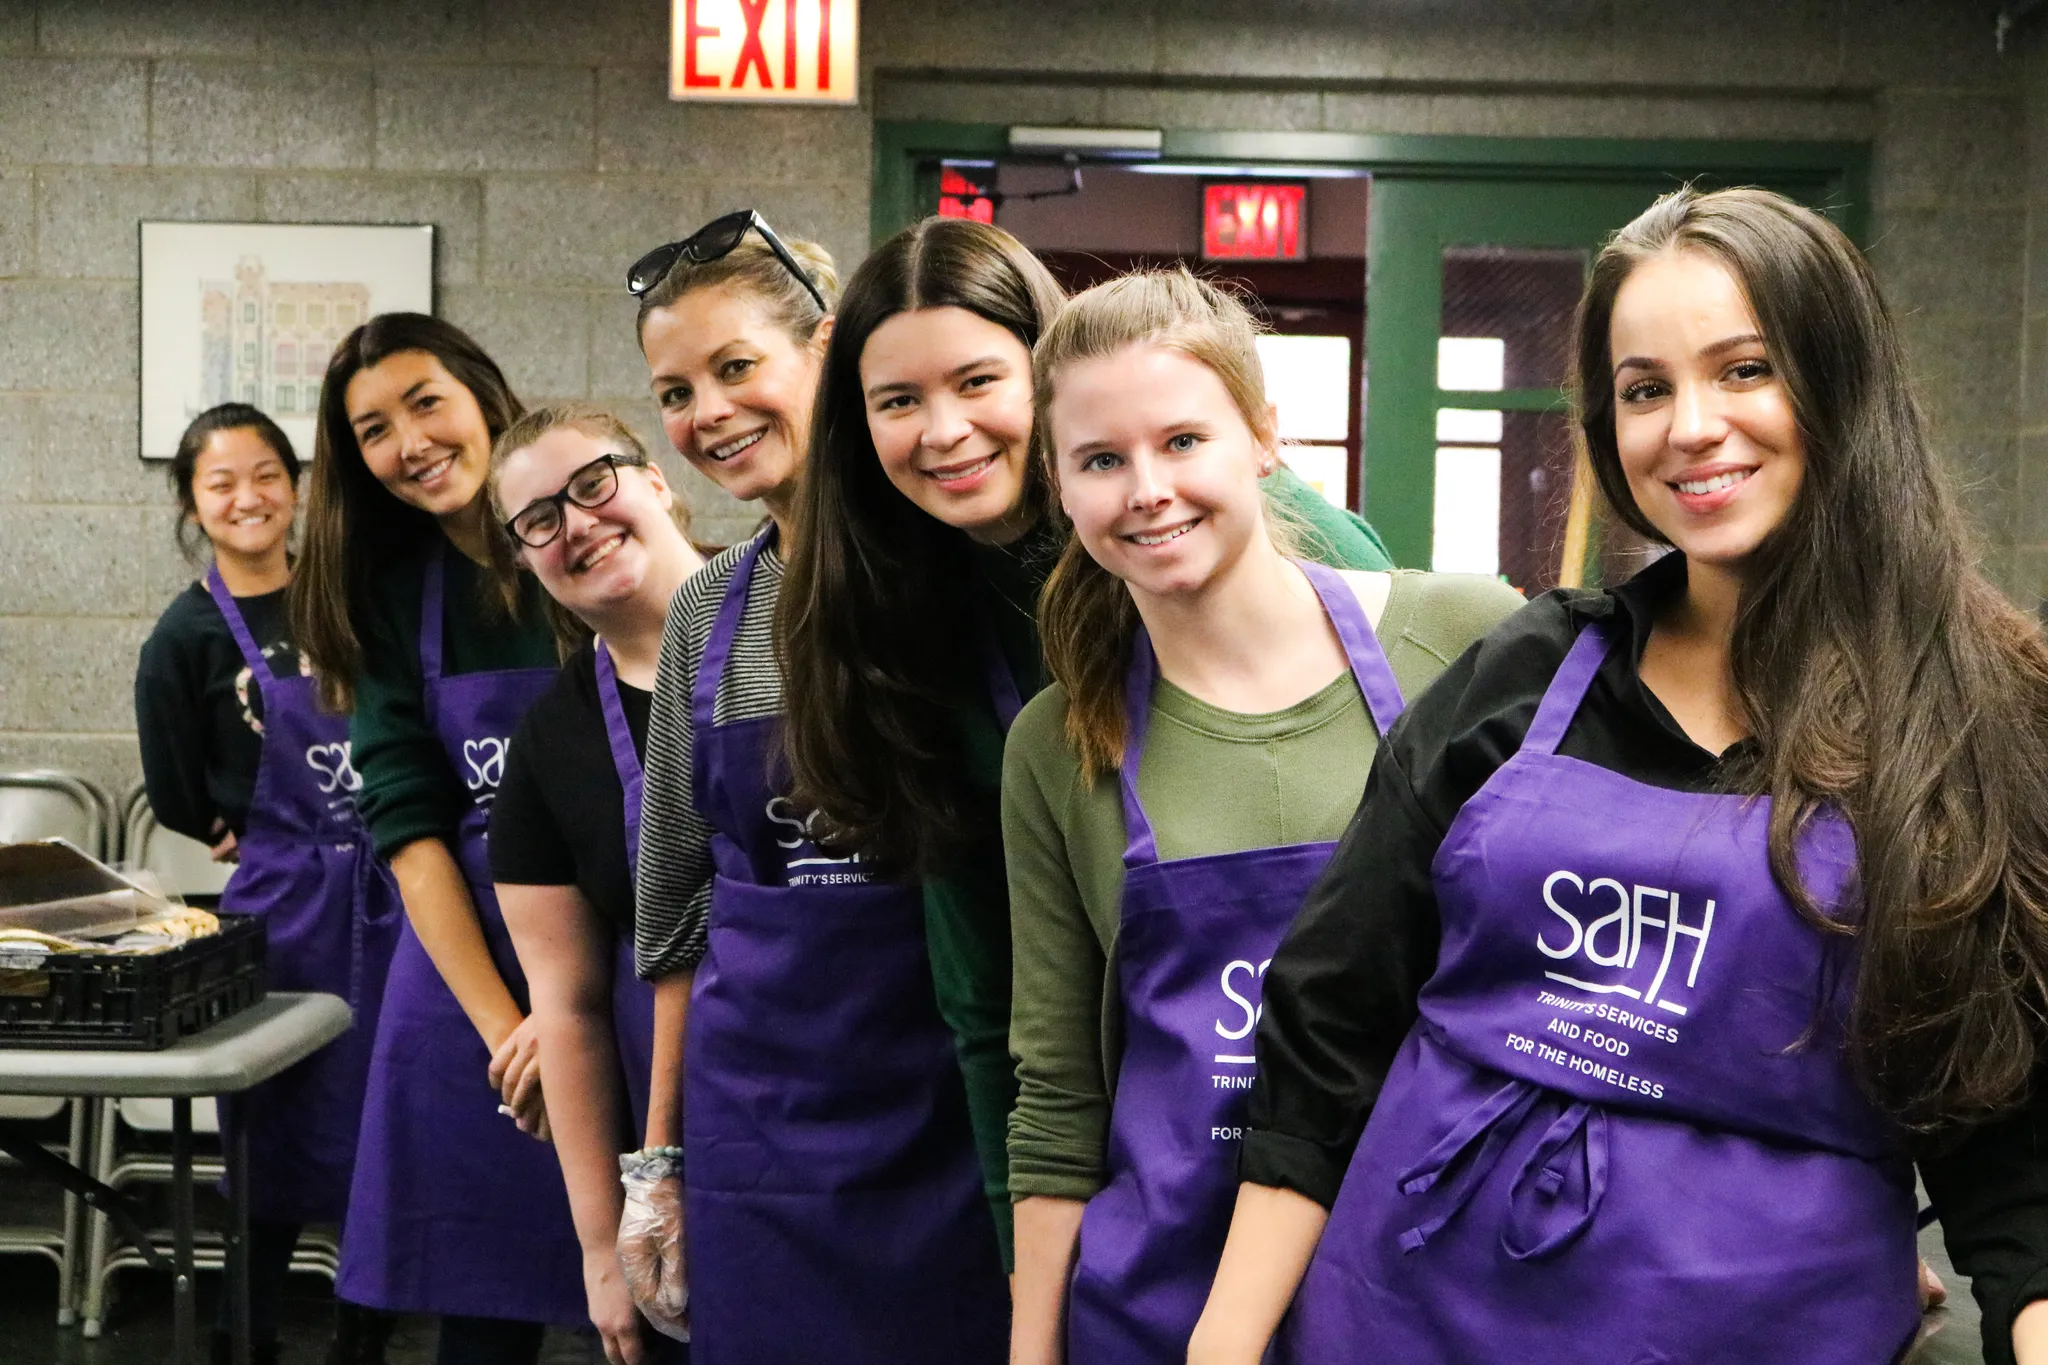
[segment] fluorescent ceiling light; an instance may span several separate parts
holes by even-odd
[[[1158,157],[1163,144],[1163,132],[1158,129],[1129,128],[1014,126],[1009,129],[1009,143],[1011,151],[1038,154],[1073,154],[1117,157]]]
[[[1302,179],[1309,178],[1360,178],[1369,176],[1370,171],[1362,167],[1325,165],[1211,164],[1175,162],[1152,162],[1128,168],[1141,173],[1225,177]]]

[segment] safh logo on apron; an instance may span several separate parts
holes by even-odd
[[[509,738],[489,737],[477,740],[465,739],[462,744],[464,760],[469,770],[466,785],[472,793],[480,792],[487,787],[494,790],[501,784],[510,742]]]
[[[363,782],[352,766],[352,750],[349,742],[335,742],[309,746],[305,752],[305,762],[318,776],[319,791],[323,794],[331,794],[338,790],[353,793],[360,790]]]
[[[1687,990],[1695,989],[1714,920],[1716,902],[1708,897],[1696,923],[1684,923],[1680,898],[1677,892],[1637,884],[1632,887],[1606,876],[1588,882],[1570,870],[1556,870],[1543,883],[1544,904],[1563,923],[1568,938],[1556,947],[1544,937],[1550,925],[1536,933],[1535,946],[1545,957],[1562,963],[1581,957],[1594,966],[1635,974],[1643,950],[1645,928],[1659,932],[1651,937],[1657,964],[1646,988],[1640,989],[1620,981],[1595,982],[1547,969],[1546,978],[1588,993],[1621,995],[1683,1018],[1688,1007],[1663,997],[1681,938],[1690,940],[1690,960],[1683,979]],[[1559,903],[1556,892],[1560,884],[1568,884],[1577,894],[1579,913]],[[1586,922],[1580,916],[1601,910],[1604,895],[1613,896],[1613,906]],[[1645,902],[1664,901],[1661,918]],[[1662,939],[1660,954],[1654,939]]]
[[[1262,1014],[1261,986],[1263,977],[1271,962],[1270,957],[1256,964],[1244,959],[1234,960],[1224,967],[1220,975],[1219,983],[1222,994],[1242,1015],[1242,1022],[1228,1027],[1220,1016],[1214,1024],[1215,1033],[1226,1041],[1237,1042],[1247,1039],[1254,1032]],[[1214,1059],[1217,1064],[1252,1065],[1255,1060],[1255,1056],[1240,1054],[1217,1054]],[[1233,978],[1241,974],[1247,978],[1246,989],[1250,994],[1242,994],[1233,984]]]
[[[869,878],[861,869],[859,856],[829,857],[816,845],[815,813],[804,815],[785,797],[773,796],[764,805],[764,817],[775,829],[775,845],[783,851],[787,884],[791,886],[863,883]]]

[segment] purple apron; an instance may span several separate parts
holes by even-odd
[[[812,843],[778,791],[779,723],[774,716],[717,725],[713,705],[766,534],[753,540],[737,564],[697,673],[693,699],[695,801],[716,832],[708,952],[697,970],[685,1046],[685,1231],[696,1365],[764,1365],[829,1360],[835,1365],[998,1365],[1007,1357],[1008,1299],[952,1040],[936,1009],[918,887],[869,881],[857,861],[828,857]]]
[[[1180,1364],[1216,1272],[1238,1188],[1235,1162],[1254,1070],[1252,1040],[1266,965],[1336,847],[1328,841],[1162,861],[1136,786],[1156,678],[1156,657],[1142,628],[1134,644],[1126,691],[1126,759],[1119,775],[1128,841],[1117,958],[1126,1033],[1110,1124],[1106,1186],[1086,1203],[1068,1308],[1069,1359],[1080,1365]],[[1319,564],[1301,563],[1337,633],[1370,714],[1382,736],[1403,708],[1401,693],[1364,612],[1339,574]]]
[[[205,582],[231,632],[263,701],[263,744],[237,866],[220,900],[223,910],[262,915],[268,944],[268,982],[276,990],[332,992],[348,1001],[359,1024],[311,1057],[248,1092],[246,1110],[241,1097],[222,1097],[218,1107],[226,1131],[247,1128],[251,1215],[261,1220],[340,1223],[346,1208],[376,1018],[402,911],[396,888],[360,826],[352,796],[361,783],[349,763],[348,719],[319,711],[311,677],[276,678],[216,568]]]
[[[587,1321],[581,1254],[554,1150],[519,1131],[485,1077],[490,1054],[407,922],[392,962],[378,1032],[337,1292],[345,1300],[387,1310],[575,1324]],[[426,564],[420,643],[424,701],[455,773],[472,794],[459,822],[455,849],[493,962],[523,1009],[527,987],[494,894],[486,844],[489,806],[503,772],[505,749],[520,717],[556,674],[548,667],[443,675],[444,546]]]
[[[645,1132],[649,1088],[653,1059],[654,1011],[653,987],[635,973],[633,932],[630,921],[619,931],[614,956],[612,995],[614,1025],[619,1061],[623,1070],[636,1134]],[[595,673],[610,752],[623,792],[624,826],[629,885],[637,878],[645,775],[621,701],[616,671],[606,645],[600,640],[595,643]]]
[[[985,677],[1000,734],[1006,737],[1023,705],[1018,685],[1003,651],[991,609],[983,596],[977,595],[975,599],[975,629]]]
[[[1432,866],[1443,925],[1439,962],[1358,1147],[1283,1334],[1288,1360],[1352,1359],[1440,1365],[1492,1359],[1613,1361],[1616,1365],[1866,1365],[1895,1359],[1917,1328],[1914,1185],[1894,1128],[1862,1098],[1842,1055],[1841,1011],[1853,976],[1853,951],[1800,918],[1767,866],[1768,799],[1663,790],[1555,752],[1611,645],[1606,629],[1584,629],[1546,692],[1522,747],[1459,812]],[[1800,876],[1820,904],[1839,914],[1854,876],[1854,836],[1832,815],[1810,825],[1799,847]]]

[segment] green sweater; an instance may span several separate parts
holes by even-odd
[[[974,1134],[1006,1264],[1010,1261],[1011,1233],[1007,1130],[1017,1094],[1017,1076],[1010,1054],[1012,966],[1010,913],[1000,826],[992,819],[978,841],[979,850],[953,875],[927,878],[924,889],[928,941],[939,1009],[955,1036]],[[1034,616],[1037,598],[1062,546],[1051,528],[1039,528],[1009,548],[980,547],[977,557],[997,634],[1022,695],[1028,699],[1047,682]],[[1265,483],[1269,499],[1291,522],[1307,556],[1341,569],[1384,570],[1393,566],[1375,532],[1361,517],[1333,506],[1283,465]],[[993,816],[1002,782],[1003,737],[990,707],[978,707],[962,716],[970,780],[984,793]]]
[[[356,799],[379,856],[387,859],[410,842],[431,836],[452,840],[469,797],[451,766],[424,703],[419,641],[426,556],[441,547],[438,535],[423,551],[392,564],[374,583],[364,620],[358,623],[364,660],[350,729],[352,764],[363,781]],[[483,569],[453,550],[447,556],[443,636],[444,672],[450,674],[559,665],[553,637],[541,610],[539,584],[524,576],[520,619],[508,620]]]
[[[1055,685],[1029,703],[1012,729],[1006,751],[1002,809],[1015,964],[1010,1044],[1021,1087],[1007,1130],[1011,1197],[1050,1196],[1086,1200],[1102,1187],[1111,1101],[1122,1052],[1123,1009],[1114,954],[1121,916],[1126,830],[1115,776],[1085,784],[1064,730],[1066,694]],[[1140,768],[1139,791],[1165,861],[1257,848],[1337,840],[1357,808],[1378,737],[1353,678],[1345,673],[1311,696],[1279,712],[1250,716],[1215,708],[1162,679],[1155,690],[1151,725]],[[1404,696],[1416,696],[1471,643],[1524,603],[1516,591],[1490,578],[1398,572],[1378,631]]]

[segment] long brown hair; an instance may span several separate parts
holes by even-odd
[[[303,511],[304,548],[287,593],[287,611],[296,645],[315,670],[323,706],[335,711],[350,711],[363,661],[360,626],[373,576],[443,534],[432,515],[397,500],[369,471],[348,417],[345,392],[355,375],[399,353],[414,351],[432,355],[474,396],[493,441],[525,410],[495,362],[464,332],[443,320],[417,313],[392,313],[375,316],[344,337],[330,360],[321,389],[309,491]]]
[[[1737,785],[1769,797],[1772,872],[1814,924],[1858,940],[1848,1029],[1851,1060],[1870,1095],[1905,1125],[1925,1133],[1979,1121],[2020,1101],[2037,1061],[2048,983],[2048,656],[2038,628],[1983,578],[1911,390],[1897,329],[1867,263],[1833,223],[1770,192],[1741,189],[1667,195],[1617,235],[1596,260],[1578,318],[1575,391],[1579,429],[1601,489],[1623,521],[1649,538],[1664,540],[1631,497],[1617,450],[1609,335],[1615,296],[1638,263],[1665,251],[1697,252],[1723,267],[1743,290],[1790,398],[1806,456],[1802,486],[1785,519],[1757,550],[1742,587],[1730,651],[1735,688],[1757,746]],[[1794,851],[1801,826],[1827,807],[1843,811],[1857,834],[1860,911],[1837,919],[1821,912],[1799,881]]]
[[[1257,348],[1260,326],[1243,302],[1225,290],[1182,269],[1131,273],[1076,294],[1042,337],[1034,353],[1034,450],[1049,482],[1057,488],[1058,470],[1050,410],[1062,369],[1139,345],[1176,350],[1214,371],[1257,442],[1270,446],[1277,442]],[[1076,751],[1085,781],[1122,764],[1126,745],[1124,681],[1140,616],[1125,582],[1101,567],[1071,532],[1039,602],[1038,621],[1049,670],[1067,693],[1065,732]]]
[[[957,306],[1006,329],[1029,350],[1063,302],[1063,293],[1043,264],[1009,233],[971,220],[929,218],[891,237],[858,267],[846,288],[826,353],[776,621],[778,648],[785,673],[786,742],[796,802],[817,814],[826,841],[899,872],[924,873],[943,868],[994,828],[993,798],[971,787],[961,752],[960,707],[981,705],[972,596],[976,572],[966,536],[916,507],[886,479],[870,434],[859,368],[864,345],[881,323],[907,310]],[[1054,505],[1042,471],[1028,461],[1023,498],[1036,524]]]
[[[504,599],[517,602],[529,571],[521,564],[518,544],[504,525],[510,511],[500,498],[500,481],[506,462],[554,430],[567,428],[612,445],[618,464],[645,470],[653,464],[643,442],[616,414],[599,405],[573,401],[530,409],[494,440],[485,487],[493,512],[487,538],[490,575]],[[541,608],[554,636],[559,657],[565,660],[593,636],[591,626],[545,591],[541,593]],[[690,513],[687,501],[677,493],[670,504],[670,517],[687,542],[690,538]]]

